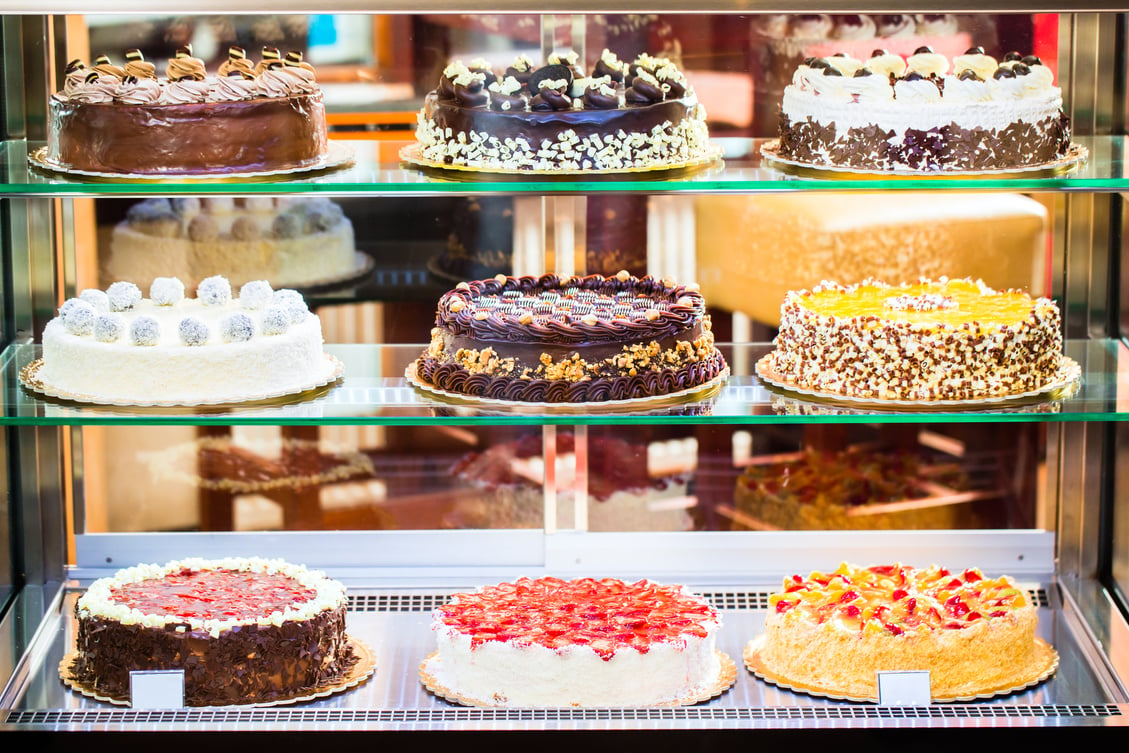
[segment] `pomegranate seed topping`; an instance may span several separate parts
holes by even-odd
[[[950,589],[954,589],[958,588],[963,585],[962,581],[958,578],[954,578],[946,584],[946,588]]]
[[[966,616],[966,620],[971,622],[972,621],[977,620],[982,618],[982,616],[979,612],[971,611]]]
[[[916,609],[917,603],[916,598],[909,598],[906,602],[907,613],[913,615]]]
[[[776,605],[776,613],[782,613],[786,612],[794,607],[795,603],[784,600],[779,600]]]
[[[898,601],[908,596],[908,592],[903,589],[896,589],[892,592],[891,597],[894,601]]]
[[[792,579],[795,583],[799,584],[803,584],[803,578],[798,574],[792,575]]]
[[[964,580],[967,582],[974,582],[982,580],[982,576],[976,571],[972,569],[966,569],[963,574]]]
[[[900,635],[904,633],[903,629],[895,625],[887,623],[884,627],[894,635]]]
[[[844,608],[845,614],[851,617],[856,617],[860,615],[861,611],[859,607],[854,605],[849,605]]]
[[[856,592],[852,590],[848,590],[842,594],[839,600],[841,604],[856,600],[860,597]]]
[[[970,610],[968,606],[963,602],[959,596],[954,596],[945,602],[946,612],[952,616],[956,616],[958,617],[967,614]]]
[[[990,616],[996,618],[1005,616],[1008,612],[1002,610],[990,612]]]

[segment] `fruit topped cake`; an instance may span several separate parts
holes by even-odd
[[[328,153],[327,129],[323,99],[313,68],[295,51],[281,55],[276,48],[264,47],[260,63],[251,63],[243,49],[233,46],[216,76],[208,73],[202,60],[193,56],[191,47],[181,47],[168,62],[164,76],[136,50],[127,51],[125,64],[119,67],[102,55],[91,68],[79,59],[68,64],[63,89],[50,97],[46,162],[53,168],[86,172],[163,176],[285,171],[321,166]]]
[[[425,384],[452,393],[508,401],[567,403],[600,402],[643,398],[674,393],[705,385],[727,371],[725,360],[715,346],[711,322],[696,286],[620,273],[615,276],[559,277],[555,275],[511,277],[500,275],[492,279],[462,283],[440,299],[430,346],[417,362],[417,377]]]
[[[775,680],[798,689],[859,698],[874,698],[877,694],[877,672],[891,670],[929,670],[933,697],[940,699],[1004,691],[1033,682],[1051,670],[1055,651],[1035,636],[1037,614],[1026,593],[1008,577],[988,578],[974,568],[955,573],[935,565],[921,570],[904,565],[861,567],[843,564],[833,572],[786,578],[781,591],[770,596],[764,636],[749,646],[745,659]]]
[[[1061,322],[1058,306],[1047,298],[1034,299],[1022,291],[995,291],[979,281],[944,278],[894,286],[871,280],[848,287],[826,282],[809,291],[790,292],[783,303],[775,349],[758,364],[758,373],[766,374],[775,383],[850,398],[917,400],[965,400],[1007,396],[1037,390],[1056,379],[1063,364]]]
[[[806,165],[874,170],[947,171],[1003,170],[1051,164],[1068,154],[1072,142],[1069,121],[1063,110],[1062,91],[1053,84],[1053,73],[1038,57],[1009,53],[999,62],[977,46],[951,59],[924,45],[907,58],[877,48],[865,61],[843,54],[807,59],[795,70],[792,84],[785,88],[781,108],[778,156]]]
[[[473,705],[554,707],[577,706],[642,706],[690,703],[725,689],[723,663],[713,644],[721,619],[710,604],[678,587],[644,581],[629,583],[614,579],[580,579],[570,581],[547,577],[485,587],[474,593],[460,594],[434,612],[432,624],[439,650],[420,668],[429,687],[440,686],[459,700]]]
[[[138,565],[94,582],[76,602],[75,615],[78,621],[76,652],[64,675],[88,690],[117,699],[129,699],[130,671],[185,669],[185,702],[192,706],[246,704],[293,698],[341,680],[358,661],[345,634],[345,587],[320,573],[277,560],[234,558],[221,560],[186,559],[162,565]]]
[[[590,70],[584,71],[575,53],[557,53],[541,67],[522,54],[505,71],[495,72],[485,60],[455,61],[445,68],[436,89],[427,95],[416,134],[422,156],[434,164],[502,171],[610,171],[677,166],[711,157],[705,111],[681,70],[669,59],[642,54],[632,62],[622,60],[606,49]]]

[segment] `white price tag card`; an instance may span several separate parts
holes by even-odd
[[[878,689],[878,704],[884,706],[925,706],[931,704],[931,696],[930,673],[926,671],[883,671],[877,673]]]
[[[130,671],[130,693],[131,707],[135,709],[178,709],[184,707],[184,670],[161,670],[157,671]]]

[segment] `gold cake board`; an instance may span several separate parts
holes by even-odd
[[[434,652],[424,659],[419,668],[419,674],[422,684],[432,693],[451,702],[466,706],[489,708],[503,708],[509,705],[495,700],[473,698],[459,693],[447,687],[440,678],[442,671],[441,662],[438,652]],[[691,696],[653,705],[657,707],[668,707],[692,705],[706,701],[722,694],[734,684],[736,679],[736,664],[726,653],[714,650],[720,664],[719,675],[711,685],[700,692]]]
[[[1059,661],[1058,653],[1044,640],[1036,638],[1032,660],[1017,671],[1013,677],[1003,682],[981,686],[940,687],[932,689],[932,701],[940,703],[980,700],[1018,692],[1043,682],[1056,671]],[[781,688],[814,696],[842,700],[877,703],[879,699],[875,696],[864,696],[854,695],[840,687],[818,685],[794,680],[772,670],[763,659],[762,650],[766,636],[762,635],[750,641],[743,650],[743,658],[747,669],[756,676]]]
[[[895,410],[928,411],[996,409],[1057,401],[1071,396],[1076,390],[1081,380],[1081,366],[1069,356],[1063,356],[1058,370],[1045,384],[1026,392],[966,399],[942,399],[934,400],[888,399],[873,397],[859,397],[801,387],[773,369],[773,353],[768,353],[755,364],[755,372],[759,379],[771,388],[769,392],[777,390],[785,397],[861,409],[885,411]]]
[[[374,651],[364,642],[352,636],[346,635],[347,642],[358,660],[345,676],[335,681],[324,683],[312,688],[299,691],[290,696],[267,701],[244,704],[221,704],[225,707],[254,708],[287,705],[319,699],[354,688],[367,680],[375,671],[376,662]],[[127,706],[131,705],[128,697],[106,695],[97,690],[91,685],[78,680],[72,673],[73,664],[78,652],[73,652],[66,655],[60,663],[59,670],[61,680],[72,690],[99,701],[116,705]]]

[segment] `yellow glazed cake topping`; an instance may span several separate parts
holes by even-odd
[[[960,326],[969,323],[977,323],[981,326],[1007,325],[1018,326],[1028,317],[1034,305],[1032,298],[1022,291],[993,291],[978,281],[959,279],[940,282],[926,281],[892,288],[883,284],[868,281],[856,286],[848,295],[837,289],[821,289],[808,295],[804,303],[815,313],[840,317],[875,317],[927,326],[940,325]]]
[[[852,398],[919,401],[970,400],[1017,395],[1039,390],[1059,377],[1062,364],[1061,317],[1055,302],[1016,291],[995,291],[976,279],[941,280],[894,286],[871,280],[849,287],[826,281],[810,291],[789,292],[782,306],[776,347],[759,366],[787,386]]]

